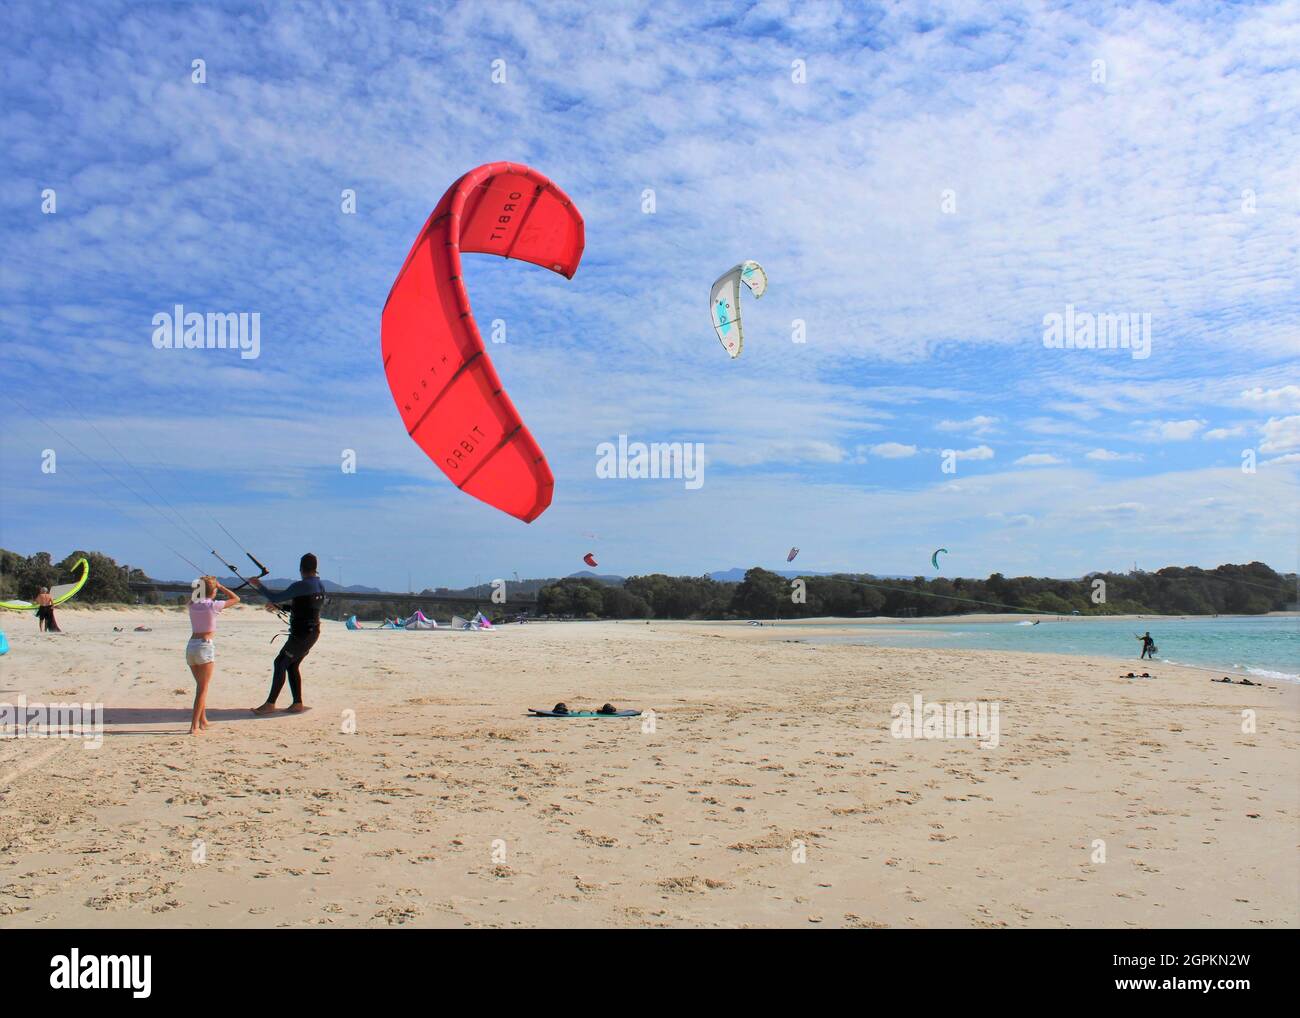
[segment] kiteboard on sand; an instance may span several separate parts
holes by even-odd
[[[558,713],[551,711],[528,708],[531,714],[538,717],[565,718],[583,718],[636,717],[642,713],[638,710],[622,710],[612,713],[603,713],[591,711],[575,711],[563,713]]]

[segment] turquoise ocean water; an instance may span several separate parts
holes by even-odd
[[[843,623],[858,630],[853,636],[816,636],[817,626],[781,622],[781,628],[802,630],[800,635],[817,641],[903,647],[1004,650],[1115,657],[1137,665],[1141,645],[1134,637],[1149,629],[1158,648],[1157,661],[1208,668],[1230,675],[1300,681],[1300,617],[1193,617],[1132,621],[1082,618],[1065,621],[977,623],[892,624],[888,625]]]

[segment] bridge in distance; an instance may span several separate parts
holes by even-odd
[[[356,592],[336,590],[327,592],[327,600],[337,603],[383,603],[398,604],[414,609],[433,604],[483,607],[488,610],[516,612],[522,609],[532,610],[538,602],[534,595],[510,595],[505,603],[493,603],[490,596],[478,597],[467,595],[420,594],[388,592]],[[190,594],[191,586],[184,583],[134,580],[129,582],[130,591],[141,594],[161,593]]]

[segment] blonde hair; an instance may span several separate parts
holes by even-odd
[[[218,590],[218,582],[214,576],[210,575],[205,575],[200,578],[204,581],[205,597],[212,600]]]

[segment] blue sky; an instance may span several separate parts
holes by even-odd
[[[213,515],[283,576],[311,548],[330,578],[394,589],[574,572],[592,549],[605,572],[694,574],[737,565],[781,566],[792,544],[806,569],[928,574],[931,550],[946,546],[945,575],[1078,575],[1088,570],[1258,560],[1295,570],[1300,460],[1300,5],[699,3],[518,5],[496,2],[460,5],[10,4],[0,69],[5,263],[0,268],[0,328],[7,392],[42,420],[0,397],[0,545],[24,553],[92,548],[165,577],[193,572],[165,544],[212,568],[189,530],[164,520],[81,456],[73,442],[157,504],[151,485],[203,536],[234,556]],[[461,172],[497,159],[532,164],[569,192],[587,220],[586,254],[572,282],[532,266],[466,255],[466,281],[480,326],[503,319],[508,339],[488,352],[557,477],[553,506],[528,526],[459,493],[402,430],[379,357],[379,311],[427,212]],[[152,317],[180,302],[190,310],[261,313],[261,356],[154,349]],[[618,438],[702,443],[706,483],[596,478],[596,445]],[[1069,306],[1094,314],[1151,314],[1151,352],[1045,348],[1043,319]],[[746,306],[746,350],[731,362],[712,333],[706,299],[714,277],[746,257],[764,264],[771,288]],[[58,452],[57,473],[41,472],[42,450]],[[340,471],[342,450],[356,450],[357,473]],[[942,472],[942,450],[957,450],[956,473]]]

